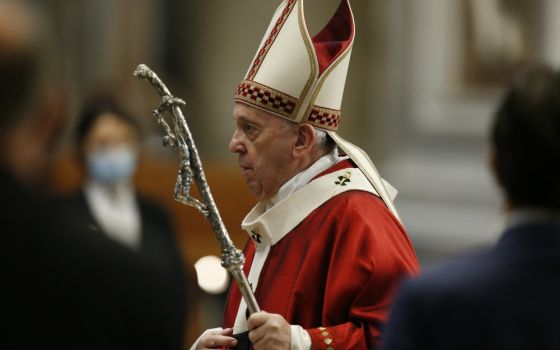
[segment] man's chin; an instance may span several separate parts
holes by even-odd
[[[262,190],[262,188],[256,184],[253,183],[249,183],[249,181],[247,181],[247,185],[249,190],[252,194],[257,202],[262,202],[268,199],[265,194]]]
[[[252,194],[258,199],[258,195],[260,192],[260,187],[256,184],[254,180],[249,178],[245,177],[245,182],[247,187]]]

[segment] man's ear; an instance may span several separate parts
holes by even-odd
[[[316,135],[313,127],[308,124],[302,123],[297,126],[297,139],[293,150],[294,156],[299,157],[307,153],[308,153],[312,150],[316,140]]]

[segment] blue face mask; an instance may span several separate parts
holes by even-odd
[[[124,145],[123,146],[113,147],[93,152],[87,159],[87,165],[90,176],[94,179],[103,183],[115,183],[130,180],[134,173],[136,166],[137,154],[130,146]]]

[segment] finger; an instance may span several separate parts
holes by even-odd
[[[272,315],[265,312],[259,312],[251,315],[248,320],[249,335],[248,336],[250,341],[254,344],[260,341],[264,337],[266,336],[267,332],[267,323],[270,319]]]
[[[257,341],[258,342],[252,343],[253,350],[265,350],[270,349],[269,344],[269,340],[265,338],[262,338]]]
[[[271,346],[285,348],[290,346],[291,332],[290,326],[282,316],[277,314],[267,314],[265,323],[257,328],[253,328],[249,334],[249,338],[255,346],[254,349],[269,349]]]
[[[254,330],[249,331],[248,337],[252,344],[256,344],[257,343],[263,339],[267,333],[267,328],[266,326],[262,326],[260,327],[252,329]]]
[[[228,338],[236,342],[235,338],[230,338],[233,334],[233,328],[229,328],[223,329],[219,328],[221,329],[216,329],[211,331],[207,333],[204,338],[201,339],[201,342],[205,343],[205,345],[209,345],[214,346],[216,342],[220,343],[225,339],[223,338]]]
[[[225,336],[229,336],[233,335],[233,328],[224,328],[226,329],[221,329],[214,332],[211,333],[213,334],[221,335]]]
[[[201,340],[201,345],[205,348],[212,349],[216,349],[220,348],[224,346],[228,347],[237,346],[237,340],[231,337],[218,334],[210,334]]]
[[[271,314],[267,313],[268,312],[260,311],[262,312],[253,313],[249,318],[247,321],[248,329],[251,330],[261,326],[269,319]]]

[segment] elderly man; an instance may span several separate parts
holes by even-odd
[[[236,284],[231,287],[224,317],[224,329],[208,330],[195,345],[199,350],[239,344],[231,335],[249,331],[248,338],[255,349],[369,349],[377,346],[393,293],[401,276],[415,273],[418,267],[415,254],[392,203],[393,191],[378,175],[369,158],[362,150],[341,138],[336,132],[340,119],[340,106],[354,35],[353,17],[348,0],[343,0],[329,24],[315,37],[310,37],[303,19],[303,0],[286,0],[277,10],[261,46],[236,94],[233,115],[235,131],[229,147],[239,158],[239,165],[249,187],[259,202],[243,221],[242,226],[251,238],[245,249],[247,275],[262,311],[247,317],[247,307]]]
[[[385,346],[386,350],[441,349],[530,349],[551,350],[560,348],[560,173],[560,74],[545,66],[535,66],[523,70],[517,77],[500,104],[492,126],[489,165],[505,195],[504,204],[507,225],[502,236],[494,248],[454,260],[425,273],[421,278],[405,283],[395,304],[387,330]]]

